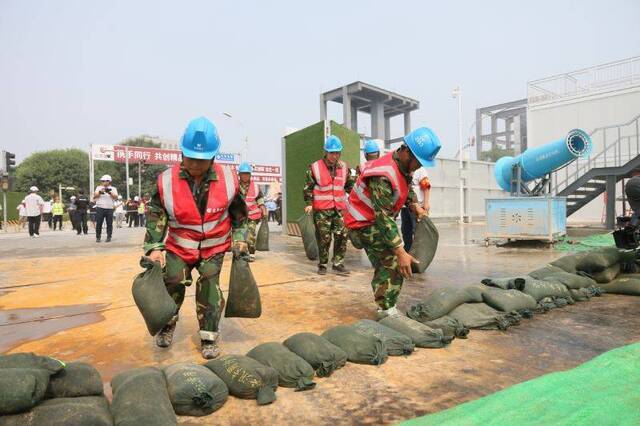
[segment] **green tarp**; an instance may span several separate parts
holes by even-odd
[[[404,422],[402,426],[433,425],[519,425],[636,425],[640,423],[640,343],[634,343],[605,353],[571,370],[548,374],[532,380],[518,384],[504,390],[441,412]]]

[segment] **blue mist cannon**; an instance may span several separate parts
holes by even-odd
[[[528,149],[521,154],[515,157],[506,156],[499,159],[495,166],[495,175],[498,185],[504,190],[516,195],[523,193],[530,195],[538,195],[528,190],[525,184],[536,179],[543,178],[550,173],[580,157],[586,157],[590,155],[592,148],[591,137],[581,129],[574,129],[569,132],[565,138],[537,147]],[[517,183],[521,184],[519,189]],[[536,185],[542,187],[543,185]]]

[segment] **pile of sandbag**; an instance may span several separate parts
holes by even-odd
[[[0,355],[0,417],[0,425],[65,425],[69,424],[96,425],[113,425],[108,402],[104,396],[102,378],[96,369],[85,363],[65,363],[56,359],[31,353],[19,353],[7,355]]]

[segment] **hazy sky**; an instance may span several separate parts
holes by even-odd
[[[640,1],[447,1],[225,1],[64,1],[0,0],[0,148],[16,152],[20,160],[33,151],[67,147],[88,148],[90,143],[117,143],[124,138],[144,133],[178,139],[188,120],[203,114],[217,123],[225,152],[239,151],[244,134],[239,122],[220,115],[227,110],[243,123],[251,146],[250,160],[259,163],[280,162],[280,141],[285,127],[302,128],[319,120],[319,93],[359,79],[420,100],[421,110],[413,113],[412,124],[430,126],[441,136],[444,156],[452,156],[457,150],[457,105],[450,92],[458,84],[462,85],[465,133],[474,120],[474,108],[526,97],[526,81],[640,54]],[[330,107],[331,117],[341,120],[340,106]],[[394,137],[402,132],[400,122],[391,130]]]

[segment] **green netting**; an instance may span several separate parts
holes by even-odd
[[[575,237],[563,236],[555,245],[555,249],[559,251],[579,252],[592,250],[595,248],[615,246],[615,242],[612,233],[605,233],[603,234],[596,234],[585,237]]]
[[[402,426],[433,425],[538,425],[542,424],[565,425],[636,425],[640,424],[640,360],[640,343],[635,343],[605,353],[571,370],[549,374],[511,387],[504,390],[441,412],[404,422]]]

